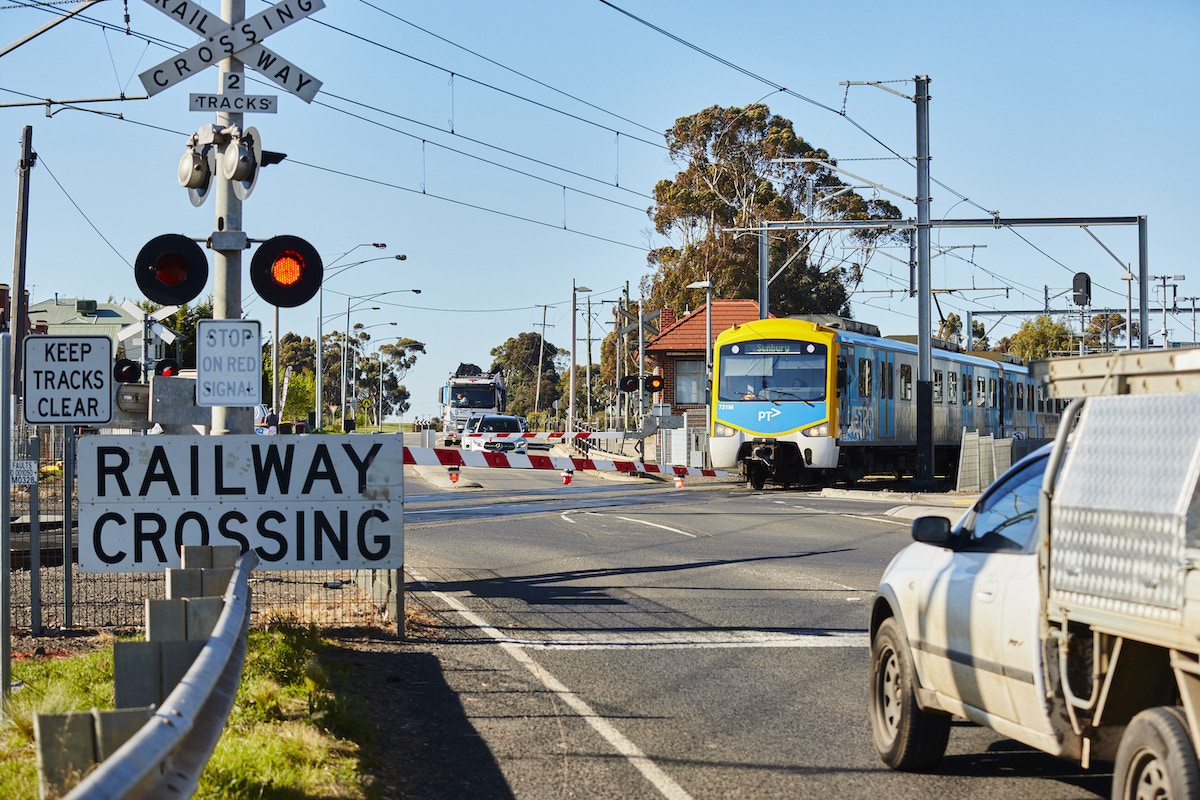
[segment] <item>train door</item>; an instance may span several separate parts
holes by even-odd
[[[975,404],[974,380],[973,367],[969,365],[961,365],[961,377],[960,398],[962,405],[962,427],[969,431],[973,431],[973,411]]]
[[[891,439],[895,437],[895,401],[894,386],[895,352],[881,351],[879,355],[877,383],[877,390],[876,413],[878,439]]]

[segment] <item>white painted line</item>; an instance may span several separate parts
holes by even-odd
[[[560,514],[560,518],[564,521],[573,524],[579,524],[569,516],[573,512],[567,511]]]
[[[845,514],[841,514],[838,516],[854,519],[863,519],[880,522],[907,527],[911,527],[911,522],[907,521],[899,521],[891,519],[883,519],[875,517]]]
[[[471,624],[498,642],[509,655],[580,716],[639,771],[661,795],[669,800],[693,800],[692,796],[652,761],[628,738],[529,656],[520,646],[511,642],[497,629],[489,625],[480,617],[472,612],[456,598],[437,591],[430,592],[448,605]],[[422,583],[429,583],[421,574],[410,570],[411,577]]]
[[[692,538],[697,538],[696,535],[663,525],[634,518],[619,516],[617,518],[622,520],[645,525],[658,528]]]
[[[503,641],[527,649],[550,650],[616,650],[721,649],[751,648],[868,648],[869,638],[865,632],[836,632],[828,633],[731,630],[716,632],[643,632],[627,634],[608,632],[597,634],[580,634],[576,637],[567,637],[551,640],[525,640],[508,638]]]

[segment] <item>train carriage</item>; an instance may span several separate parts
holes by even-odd
[[[759,489],[768,481],[783,485],[852,482],[869,473],[912,474],[916,463],[916,385],[918,350],[915,341],[881,337],[875,326],[831,316],[812,316],[760,320],[736,326],[717,336],[714,354],[714,381],[710,395],[710,453],[715,469],[739,469],[752,486]],[[937,471],[953,474],[963,429],[1001,436],[1044,435],[1042,428],[1052,411],[1036,390],[1027,368],[1014,358],[997,353],[962,353],[956,346],[939,342],[933,353],[932,383]]]

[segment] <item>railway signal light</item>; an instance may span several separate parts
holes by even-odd
[[[137,362],[126,358],[122,358],[117,360],[114,366],[113,375],[115,381],[119,383],[134,383],[138,382],[141,376],[141,365]]]
[[[163,234],[152,239],[140,250],[134,264],[135,278],[139,288],[148,299],[161,305],[183,305],[198,296],[208,281],[208,262],[202,248],[190,238],[179,234]]]
[[[629,375],[622,377],[619,386],[619,390],[627,392],[635,392],[642,388],[647,392],[653,393],[661,391],[664,386],[664,380],[662,376],[658,375],[652,375],[640,377],[633,375]]]
[[[313,297],[321,286],[323,271],[322,259],[314,246],[299,237],[283,235],[275,237],[261,244],[251,260],[250,277],[255,290],[266,302],[279,307],[293,307],[301,305]]]
[[[1083,306],[1088,304],[1090,300],[1091,290],[1091,285],[1090,276],[1084,272],[1079,272],[1074,275],[1073,282],[1073,300],[1076,305]]]
[[[155,375],[166,377],[178,377],[181,367],[177,360],[170,358],[158,359],[155,365]]]

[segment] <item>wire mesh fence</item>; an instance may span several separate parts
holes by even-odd
[[[74,486],[72,433],[62,427],[25,425],[18,407],[12,442],[12,461],[34,461],[32,483],[10,485],[10,611],[12,627],[40,634],[59,629],[76,628],[100,629],[143,626],[145,600],[164,598],[163,573],[86,573],[78,569],[78,532],[73,524],[78,518],[78,498]],[[397,596],[402,597],[398,570],[344,570],[254,571],[252,578],[252,624],[284,619],[324,628],[395,622]]]

